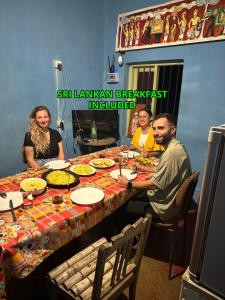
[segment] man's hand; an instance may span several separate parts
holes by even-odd
[[[136,170],[141,171],[152,173],[154,173],[156,169],[156,166],[145,166],[138,163],[136,163]]]
[[[159,188],[155,186],[155,185],[151,183],[151,179],[147,179],[149,180],[136,181],[132,181],[132,188],[136,189],[153,190],[157,189]],[[122,185],[123,186],[127,187],[128,181],[128,179],[124,176],[118,176],[118,183]]]
[[[124,176],[118,176],[118,183],[121,184],[121,185],[126,187],[128,182],[128,179]]]

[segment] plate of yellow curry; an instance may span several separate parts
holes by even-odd
[[[74,166],[70,167],[70,171],[71,171],[76,174],[80,176],[90,176],[94,174],[95,174],[96,170],[91,166],[87,164],[80,164],[76,165],[72,165]]]
[[[42,178],[46,181],[49,187],[58,188],[69,188],[74,186],[78,184],[79,182],[79,178],[77,175],[70,171],[64,170],[52,170],[45,172],[42,176]]]

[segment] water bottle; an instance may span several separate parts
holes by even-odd
[[[92,121],[91,132],[91,139],[93,140],[97,140],[97,129],[95,121]]]

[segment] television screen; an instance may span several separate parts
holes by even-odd
[[[73,133],[74,138],[76,138],[79,129],[82,129],[82,133],[81,137],[84,138],[90,138],[91,136],[91,129],[92,121],[96,121],[97,131],[97,138],[100,139],[110,137],[115,137],[117,141],[119,138],[119,117],[118,110],[72,110]]]

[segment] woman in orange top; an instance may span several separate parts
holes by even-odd
[[[130,149],[137,149],[142,152],[147,153],[151,156],[155,156],[160,154],[165,150],[163,146],[156,144],[156,143],[153,136],[153,130],[150,124],[152,114],[150,109],[141,109],[139,112],[138,118],[138,122],[140,126],[135,132],[132,139]]]

